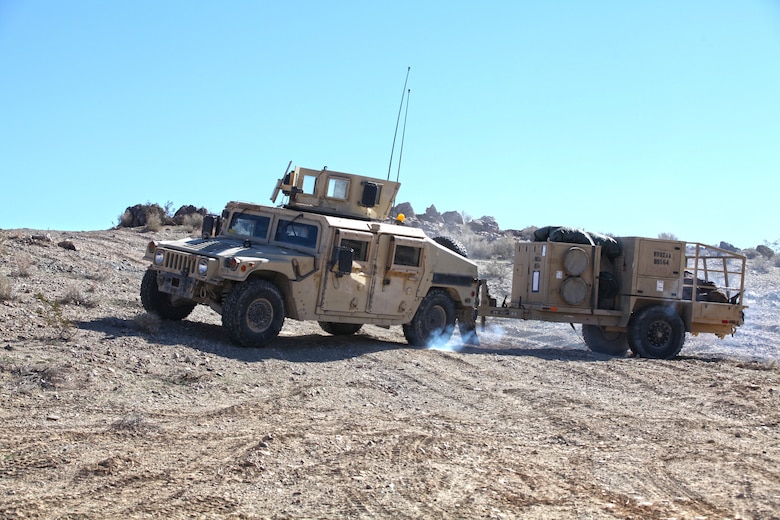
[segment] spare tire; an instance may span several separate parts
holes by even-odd
[[[468,258],[468,253],[464,245],[460,242],[456,240],[449,237],[441,236],[433,237],[433,241],[442,246],[456,253],[465,258]]]
[[[590,233],[591,237],[596,245],[602,246],[602,253],[610,259],[613,259],[620,255],[622,251],[620,246],[616,239],[599,233]]]
[[[594,243],[590,235],[586,232],[579,229],[567,227],[559,227],[549,232],[549,241],[555,242],[574,243],[593,246]]]
[[[544,226],[546,227],[539,228],[533,232],[534,241],[540,242],[549,240],[548,239],[551,231],[559,228],[561,226]]]

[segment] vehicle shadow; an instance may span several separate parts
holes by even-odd
[[[155,344],[170,346],[185,346],[213,355],[250,363],[273,359],[296,363],[311,362],[328,362],[356,358],[369,354],[394,350],[420,350],[443,354],[489,355],[513,357],[532,357],[547,360],[578,362],[601,362],[616,359],[613,357],[567,346],[557,347],[541,347],[517,337],[510,347],[504,342],[499,346],[484,341],[480,346],[462,344],[459,336],[455,335],[446,346],[428,349],[411,346],[404,341],[394,342],[371,337],[370,331],[348,336],[333,336],[326,334],[311,333],[292,336],[279,336],[267,348],[246,348],[237,346],[230,341],[221,325],[187,320],[163,323],[156,327],[145,326],[136,320],[113,317],[103,317],[92,320],[76,322],[77,328],[103,334],[103,341],[109,343],[121,337],[138,337]]]
[[[293,362],[329,362],[359,357],[367,354],[384,351],[413,348],[405,343],[383,341],[361,333],[351,336],[335,336],[312,333],[293,336],[279,336],[267,348],[248,348],[237,346],[231,342],[221,325],[185,320],[165,323],[150,331],[139,325],[136,320],[113,317],[101,317],[94,320],[75,322],[79,329],[104,334],[103,342],[110,342],[122,337],[135,337],[142,338],[151,343],[167,346],[186,346],[213,355],[245,362],[257,362],[269,359],[275,359]]]

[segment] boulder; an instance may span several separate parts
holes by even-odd
[[[189,215],[198,214],[204,216],[208,214],[208,210],[202,207],[198,208],[192,205],[186,205],[180,207],[173,216],[173,220],[176,225],[183,225],[185,220]]]
[[[767,258],[772,258],[775,254],[773,250],[767,246],[763,245],[759,245],[756,247],[756,251],[761,255]]]
[[[444,222],[441,215],[437,210],[433,204],[426,209],[426,212],[423,214],[417,215],[417,218],[424,221],[435,223],[439,223],[443,224]]]
[[[500,228],[494,217],[490,216],[484,216],[480,218],[469,222],[468,225],[473,232],[478,234],[491,233],[500,233]]]
[[[441,215],[443,220],[446,225],[463,225],[464,221],[463,217],[459,212],[453,211],[447,211]]]
[[[145,226],[148,220],[151,215],[158,215],[160,223],[169,224],[165,214],[165,210],[157,204],[137,204],[127,208],[120,219],[119,227],[138,227]]]
[[[392,213],[395,215],[404,214],[407,219],[416,217],[416,215],[411,204],[409,202],[405,202],[397,205],[393,208]]]

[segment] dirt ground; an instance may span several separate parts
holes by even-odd
[[[609,357],[590,353],[569,325],[496,320],[482,336],[481,347],[460,348],[456,335],[449,350],[410,349],[400,329],[367,326],[355,337],[330,337],[315,324],[287,321],[277,342],[268,349],[242,349],[230,344],[215,313],[201,306],[185,322],[161,323],[142,310],[137,290],[146,267],[141,258],[148,240],[184,237],[187,230],[173,228],[150,234],[133,229],[75,233],[17,230],[0,232],[0,272],[11,292],[0,305],[0,518],[780,518],[780,369],[775,359],[714,350],[721,341],[713,336],[696,338],[675,361]],[[754,274],[752,296],[761,318],[745,336],[757,350],[777,352],[778,267],[771,274]],[[69,239],[76,251],[56,245]],[[740,332],[727,343],[739,346]]]

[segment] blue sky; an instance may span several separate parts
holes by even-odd
[[[354,2],[0,0],[0,229],[90,230],[111,228],[126,206],[149,202],[198,205],[218,212],[229,199],[268,203],[272,188],[291,159],[296,165],[385,177],[407,66],[410,94],[398,202],[409,201],[419,213],[433,203],[438,209],[463,211],[473,218],[493,214],[503,229],[564,224],[617,235],[676,234],[680,239],[749,247],[780,239],[776,209],[780,163],[780,2],[767,0],[618,1]],[[396,176],[398,144],[391,175]]]

